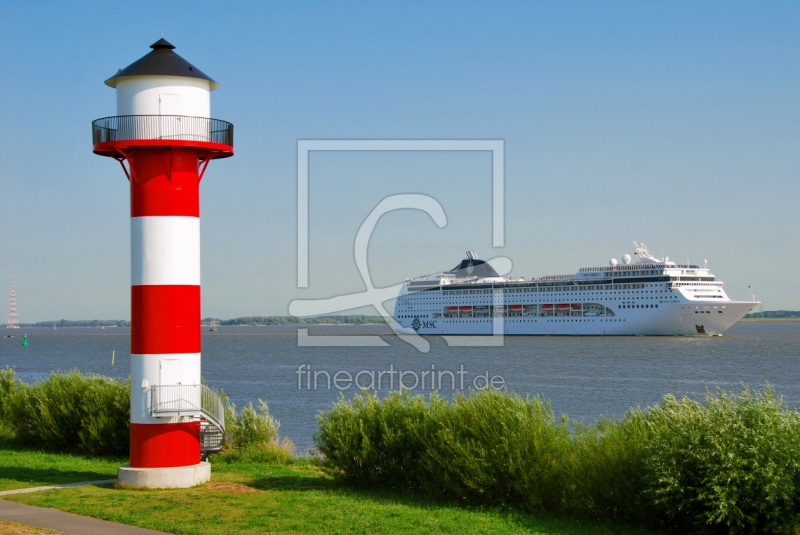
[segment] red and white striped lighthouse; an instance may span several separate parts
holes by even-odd
[[[150,47],[154,50],[104,82],[116,89],[117,115],[93,121],[93,152],[119,160],[130,182],[131,238],[131,466],[120,468],[119,481],[139,487],[186,487],[202,483],[210,478],[210,466],[201,461],[201,452],[218,450],[224,439],[224,420],[220,399],[201,384],[201,322],[199,185],[210,159],[233,156],[233,124],[210,118],[210,92],[221,86],[173,51],[175,47],[162,38]]]

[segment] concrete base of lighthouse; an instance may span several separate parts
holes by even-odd
[[[118,468],[118,484],[136,488],[157,488],[161,489],[174,488],[190,488],[208,482],[211,478],[211,465],[207,462],[201,462],[195,465],[180,467],[158,468],[137,468],[126,465]]]

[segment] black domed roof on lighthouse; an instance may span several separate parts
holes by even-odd
[[[113,76],[105,81],[106,85],[116,88],[118,82],[124,78],[142,76],[174,76],[199,79],[209,81],[211,91],[218,89],[221,85],[174,52],[175,46],[162,38],[149,47],[154,49],[149,53],[125,68],[120,70]]]

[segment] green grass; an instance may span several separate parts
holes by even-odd
[[[121,458],[96,458],[87,456],[39,451],[12,445],[0,439],[0,491],[76,482],[116,478],[117,468],[124,464],[129,460]]]
[[[237,463],[213,464],[211,484],[192,489],[172,490],[139,490],[120,488],[111,485],[82,487],[8,496],[3,498],[20,503],[52,508],[120,523],[179,534],[318,533],[420,534],[433,533],[453,533],[501,534],[526,533],[577,535],[600,534],[640,534],[649,532],[637,529],[568,519],[559,519],[490,509],[468,508],[433,502],[390,491],[366,491],[340,485],[304,460],[291,466]],[[99,479],[115,462],[56,454],[44,458],[40,452],[30,452],[28,457],[47,467],[61,467],[59,482],[70,478],[68,471],[86,474],[86,479]],[[24,461],[23,457],[9,457],[3,449],[4,471],[12,459]],[[249,493],[233,492],[219,485],[238,485],[237,490],[257,490]],[[13,472],[9,471],[4,482],[12,484]],[[20,487],[28,481],[18,481]]]

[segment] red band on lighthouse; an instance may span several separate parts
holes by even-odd
[[[184,216],[199,217],[199,158],[197,150],[180,147],[139,147],[132,149],[128,159],[131,167],[131,217],[148,216]]]
[[[132,286],[131,291],[132,316],[131,323],[131,350],[133,354],[200,353],[200,286]]]
[[[198,437],[198,425],[194,422],[186,423],[162,424],[141,424],[131,423],[131,466],[136,467],[158,468],[184,466],[190,466],[198,463],[200,459],[200,443]]]

